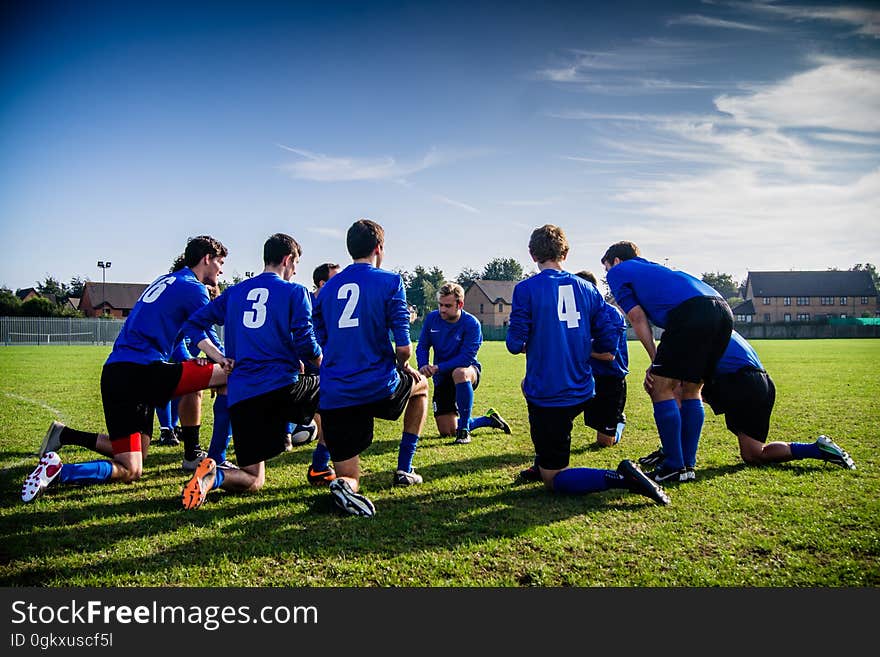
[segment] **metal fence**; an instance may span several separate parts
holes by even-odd
[[[125,320],[113,319],[80,318],[21,317],[0,317],[0,344],[5,346],[20,345],[98,345],[113,344]]]

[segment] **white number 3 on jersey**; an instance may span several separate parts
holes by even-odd
[[[254,288],[248,292],[246,299],[253,302],[252,309],[244,311],[243,316],[243,325],[247,328],[255,329],[261,327],[265,323],[267,311],[266,306],[270,291],[266,288]]]
[[[557,306],[559,321],[566,322],[567,328],[574,328],[578,327],[581,316],[577,309],[572,285],[563,285],[558,288],[558,302]]]

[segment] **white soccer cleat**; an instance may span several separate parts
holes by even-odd
[[[46,488],[57,478],[63,466],[60,458],[56,452],[47,452],[40,460],[36,468],[27,477],[22,487],[21,494],[21,498],[23,502],[28,503],[33,501],[41,495]]]

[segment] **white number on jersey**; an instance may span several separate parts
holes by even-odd
[[[152,303],[157,300],[159,296],[163,293],[167,286],[175,282],[176,278],[169,276],[158,280],[147,289],[142,296],[141,299],[144,303]]]
[[[340,316],[338,323],[338,328],[346,328],[357,327],[359,324],[359,318],[353,317],[359,298],[359,288],[358,284],[352,283],[346,283],[339,288],[337,295],[337,299],[347,299],[346,304]]]
[[[568,328],[574,328],[578,327],[581,314],[577,311],[573,288],[573,285],[563,285],[558,288],[558,302],[557,307],[559,320],[565,322]]]
[[[247,295],[246,300],[254,302],[251,310],[246,310],[243,314],[243,323],[245,327],[254,329],[259,328],[265,323],[267,310],[265,305],[269,296],[269,292],[267,288],[253,288]]]

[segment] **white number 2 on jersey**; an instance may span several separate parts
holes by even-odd
[[[247,295],[246,299],[253,302],[252,309],[244,311],[243,316],[243,326],[254,329],[259,328],[265,323],[267,311],[265,305],[269,297],[269,292],[267,288],[253,288]]]
[[[346,328],[357,327],[359,324],[359,319],[353,316],[355,310],[359,299],[359,288],[358,284],[352,283],[346,283],[339,288],[337,295],[337,299],[348,299],[340,316],[338,323],[338,328]]]
[[[558,302],[557,307],[559,320],[565,322],[568,328],[574,328],[578,327],[581,314],[577,311],[573,288],[573,285],[563,285],[558,288]]]

